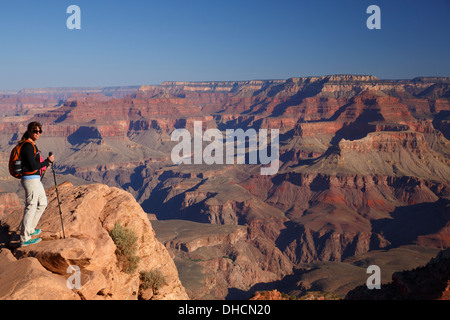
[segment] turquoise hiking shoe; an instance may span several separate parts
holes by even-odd
[[[38,239],[31,239],[25,242],[21,242],[21,247],[23,247],[34,244],[39,243],[42,239],[40,238],[36,238]]]
[[[41,229],[36,229],[35,232],[31,233],[30,236],[35,236],[41,234]]]

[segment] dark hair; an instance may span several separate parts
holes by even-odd
[[[27,129],[27,130],[23,135],[19,143],[24,141],[28,139],[29,139],[29,132],[37,128],[40,130],[42,130],[42,126],[41,123],[37,122],[32,122],[28,124]]]

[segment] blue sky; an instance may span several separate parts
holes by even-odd
[[[32,87],[102,86],[157,84],[167,80],[182,81],[212,81],[266,79],[285,79],[296,76],[309,76],[346,73],[351,74],[371,74],[383,79],[402,79],[420,76],[450,76],[450,0],[412,1],[390,0],[223,0],[131,0],[110,0],[2,1],[0,5],[0,90],[11,90]],[[367,6],[377,4],[381,10],[381,30],[369,30],[366,26]],[[81,30],[70,30],[66,28],[67,7],[74,4],[81,8]]]

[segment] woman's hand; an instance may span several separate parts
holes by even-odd
[[[54,155],[52,155],[47,158],[52,164],[54,161]]]

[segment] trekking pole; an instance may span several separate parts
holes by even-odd
[[[47,171],[49,166],[47,166],[46,170],[44,170],[40,179],[42,181],[45,175],[46,171]],[[49,157],[52,153],[51,151],[49,154]]]
[[[65,235],[63,221],[62,215],[61,206],[59,198],[59,194],[57,186],[56,176],[54,168],[54,164],[52,163],[51,165],[53,173],[54,180],[56,192],[57,198],[58,203],[59,211],[61,222],[63,233],[64,238],[65,240]],[[54,153],[50,152],[49,155],[50,156]]]
[[[45,172],[44,170],[40,179],[42,181],[45,175],[46,169]],[[48,170],[48,167],[47,168]]]

